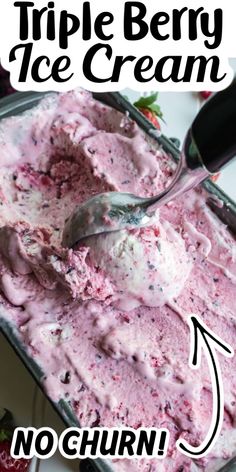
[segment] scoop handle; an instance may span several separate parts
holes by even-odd
[[[189,134],[188,145],[196,150],[206,170],[210,173],[217,173],[224,166],[236,156],[236,80],[234,80],[230,86],[226,89],[213,95],[203,106],[192,124]]]

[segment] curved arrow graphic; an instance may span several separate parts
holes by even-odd
[[[217,350],[226,357],[231,358],[234,354],[232,347],[211,331],[203,321],[197,316],[190,316],[188,320],[190,328],[191,344],[190,351],[189,364],[192,369],[198,369],[201,364],[201,355],[203,350],[207,358],[212,384],[213,410],[211,424],[207,436],[201,445],[197,447],[194,447],[188,444],[186,440],[179,439],[176,443],[178,450],[183,454],[192,458],[198,458],[206,456],[213,447],[218,438],[222,427],[224,411],[224,391],[220,367],[216,351]]]

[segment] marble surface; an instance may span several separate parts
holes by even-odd
[[[37,427],[44,425],[52,427],[59,432],[63,429],[63,425],[50,405],[40,391],[31,377],[1,334],[0,336],[0,372],[1,376],[0,393],[0,405],[10,409],[14,414],[18,424],[23,426],[30,425]],[[163,111],[166,123],[162,127],[163,133],[170,137],[179,137],[182,141],[188,128],[201,105],[198,95],[196,94],[184,92],[185,93],[164,93],[160,94],[159,101]],[[77,461],[67,462],[57,454],[52,459],[40,462],[34,461],[31,468],[33,472],[74,472],[79,470],[79,466]],[[227,193],[236,201],[236,161],[223,171],[218,183],[224,190]],[[138,94],[133,91],[127,90],[124,93],[128,94],[131,100],[135,100]],[[236,71],[236,59],[231,62]]]

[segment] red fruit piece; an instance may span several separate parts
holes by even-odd
[[[158,93],[155,93],[151,95],[146,97],[141,97],[138,101],[134,103],[134,105],[159,131],[161,128],[160,123],[158,118],[162,119],[163,121],[163,115],[161,111],[160,107],[156,102],[158,97]]]
[[[207,99],[212,95],[212,92],[208,91],[202,91],[201,93],[200,91],[200,96],[204,99],[206,100]]]
[[[144,108],[139,108],[140,112],[145,116],[146,116],[147,119],[152,122],[152,123],[156,128],[160,130],[161,128],[160,124],[155,114],[149,110]]]
[[[0,472],[28,472],[29,468],[30,460],[26,459],[16,459],[12,458],[10,452],[11,445],[11,441],[9,438],[8,440],[9,434],[1,430],[0,433]]]
[[[218,173],[216,174],[212,176],[211,175],[211,179],[214,183],[217,182],[218,178],[219,180],[220,174],[221,173]]]

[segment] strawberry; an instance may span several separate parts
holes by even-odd
[[[9,438],[9,434],[3,430],[1,430],[0,433],[0,471],[3,472],[26,472],[30,469],[29,468],[30,461],[26,459],[15,459],[11,457],[10,451],[11,445],[11,441]]]
[[[206,100],[207,99],[212,95],[212,92],[208,91],[201,91],[203,92],[199,92],[201,97]]]
[[[9,434],[7,431],[1,430],[0,433],[0,471],[3,472],[27,472],[29,469],[30,460],[26,459],[16,459],[12,458],[10,453],[11,445],[11,439],[9,438]]]
[[[220,174],[221,173],[218,173],[212,176],[211,177],[212,182],[215,182],[213,183],[217,182],[218,178],[219,180]]]
[[[155,113],[146,108],[140,108],[139,111],[150,121],[151,121],[154,126],[159,130],[161,129],[161,127],[156,115],[155,114]]]
[[[11,414],[8,410],[2,409],[0,407],[0,472],[28,472],[29,468],[30,460],[24,459],[16,459],[12,458],[10,453],[12,436],[13,435],[13,431],[15,427],[13,418]]]
[[[163,115],[161,111],[160,106],[155,103],[156,102],[158,97],[158,93],[156,93],[146,97],[140,97],[140,99],[134,103],[134,105],[159,131],[161,128],[160,123],[158,119],[159,118],[163,120]]]

